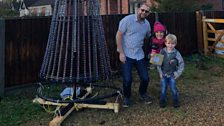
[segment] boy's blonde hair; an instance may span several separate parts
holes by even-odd
[[[177,43],[177,37],[173,34],[168,34],[165,39],[167,40],[168,39],[175,43],[176,45]]]

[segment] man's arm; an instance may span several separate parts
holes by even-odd
[[[123,33],[122,32],[118,30],[116,36],[117,52],[118,50],[119,54],[119,58],[122,63],[125,63],[126,59],[126,56],[125,56],[122,44],[122,39]]]

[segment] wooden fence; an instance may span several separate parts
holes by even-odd
[[[220,57],[224,57],[224,55],[222,53],[217,55],[215,51],[219,52],[224,52],[224,50],[223,46],[217,46],[217,44],[223,45],[224,43],[223,36],[224,38],[224,31],[223,29],[219,30],[218,30],[213,26],[217,23],[221,23],[224,24],[224,19],[209,19],[204,16],[203,17],[203,30],[204,46],[204,54],[206,55],[210,54],[208,55],[215,55]]]
[[[203,20],[202,22],[203,16],[206,16],[206,18],[213,19],[217,18],[222,19],[224,19],[224,15],[223,11],[197,11],[196,14],[197,30],[197,35],[198,41],[197,39],[198,45],[198,52],[202,53],[206,53],[204,51],[204,43],[203,28]],[[224,29],[224,25],[222,24],[214,24],[214,27],[217,29]]]
[[[31,18],[4,19],[5,33],[5,38],[4,42],[5,46],[4,63],[4,79],[5,87],[13,87],[31,83],[34,83],[38,81],[38,76],[40,68],[43,58],[48,37],[49,29],[50,27],[51,17],[35,17]],[[189,55],[195,52],[198,52],[198,48],[204,43],[199,43],[197,25],[201,24],[196,22],[196,12],[188,12],[186,13],[158,13],[159,21],[166,25],[169,32],[177,35],[178,40],[177,49],[184,55]],[[105,35],[108,47],[111,63],[112,69],[115,70],[121,69],[119,67],[120,63],[118,59],[118,55],[116,51],[115,37],[119,22],[125,15],[106,15],[102,17],[105,31]],[[154,12],[148,18],[150,22],[153,28],[153,22],[156,20]],[[211,13],[216,13],[211,11],[208,15]]]

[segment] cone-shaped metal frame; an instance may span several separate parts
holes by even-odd
[[[49,36],[45,54],[40,73],[40,78],[49,81],[66,83],[75,82],[92,82],[101,79],[108,79],[111,75],[111,70],[107,47],[105,39],[103,26],[102,21],[100,14],[100,5],[98,0],[56,0],[55,3],[53,15],[51,23]]]

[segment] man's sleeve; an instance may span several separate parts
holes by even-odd
[[[128,19],[124,18],[120,21],[118,30],[123,33],[125,33],[127,28],[127,20]]]
[[[145,37],[149,38],[151,35],[151,26],[149,22],[148,23],[148,29],[147,36]]]

